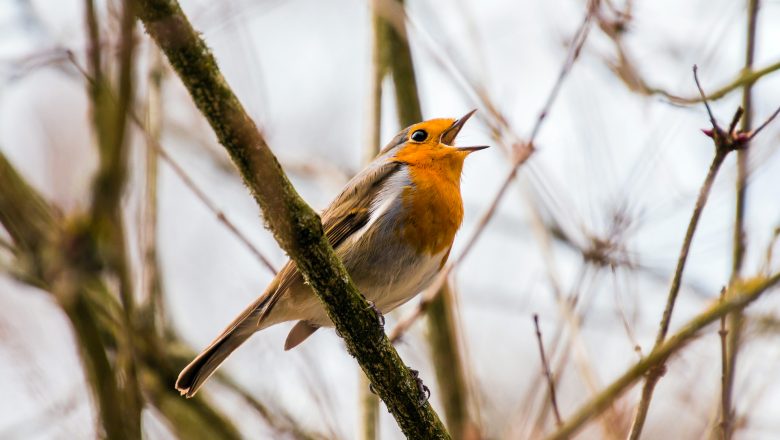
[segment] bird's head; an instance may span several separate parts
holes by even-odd
[[[402,163],[414,168],[425,168],[444,173],[451,177],[459,179],[465,158],[473,152],[488,148],[488,146],[476,146],[454,147],[455,139],[466,121],[477,111],[473,110],[458,119],[432,119],[409,126],[398,134],[388,146],[383,149],[381,154],[388,154],[390,160]]]

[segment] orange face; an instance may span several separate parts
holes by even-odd
[[[488,147],[484,146],[468,147],[453,147],[455,139],[461,128],[475,111],[471,111],[459,119],[433,119],[410,126],[406,132],[407,136],[405,144],[399,149],[394,158],[395,161],[405,163],[411,167],[428,169],[451,181],[459,181],[464,159],[471,153]]]

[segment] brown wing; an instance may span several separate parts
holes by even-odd
[[[383,182],[402,166],[398,163],[389,161],[384,163],[372,164],[350,180],[340,195],[322,213],[323,226],[326,236],[334,249],[346,240],[351,235],[362,228],[369,221],[371,204],[376,194],[381,188]],[[275,288],[269,290],[270,296],[267,300],[262,302],[264,309],[259,318],[261,322],[270,312],[283,293],[295,282],[302,281],[302,276],[291,259],[284,266],[274,281],[279,283]]]

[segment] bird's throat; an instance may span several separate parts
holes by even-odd
[[[409,166],[411,185],[405,187],[402,192],[402,198],[405,218],[399,225],[401,238],[419,252],[435,256],[450,247],[461,224],[463,216],[463,207],[460,191],[460,169],[455,173],[450,173],[428,167]]]

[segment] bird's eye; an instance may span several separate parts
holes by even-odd
[[[426,131],[422,130],[417,130],[412,133],[410,139],[416,142],[421,142],[425,141],[428,137],[428,133]]]

